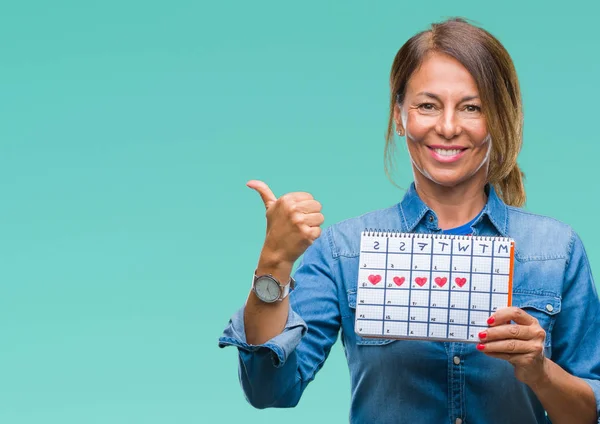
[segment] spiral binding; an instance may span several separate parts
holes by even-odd
[[[444,234],[422,233],[404,233],[399,230],[387,230],[368,228],[362,232],[362,236],[379,237],[383,237],[388,238],[395,237],[421,239],[429,238],[436,239],[446,239],[465,240],[488,241],[515,242],[512,238],[508,237],[492,236],[474,236],[458,235]]]

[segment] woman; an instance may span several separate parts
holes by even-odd
[[[398,51],[391,70],[391,100],[386,152],[388,163],[393,154],[393,127],[400,136],[405,136],[414,171],[414,182],[400,204],[338,223],[321,233],[321,206],[309,193],[290,193],[278,198],[259,180],[247,184],[259,192],[266,207],[267,233],[255,275],[255,283],[244,308],[233,317],[220,340],[220,346],[236,345],[240,352],[240,380],[249,402],[257,408],[294,406],[326,359],[340,329],[350,370],[352,391],[350,421],[354,423],[543,423],[547,414],[553,423],[599,423],[600,393],[600,305],[582,242],[570,227],[552,219],[520,210],[526,199],[521,174],[516,162],[522,139],[522,112],[520,91],[513,63],[502,45],[487,32],[460,19],[452,19],[414,36]],[[513,307],[497,310],[488,320],[489,328],[479,334],[480,344],[404,340],[364,339],[354,332],[360,235],[365,228],[395,229],[403,232],[501,236],[514,238],[516,247],[513,288]],[[305,253],[295,275],[297,286],[286,297],[293,263]],[[268,293],[270,280],[269,273],[285,290]]]

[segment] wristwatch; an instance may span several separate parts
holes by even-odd
[[[272,303],[283,300],[295,286],[295,280],[291,277],[287,285],[281,285],[279,281],[271,274],[266,274],[257,276],[255,270],[252,287],[252,290],[260,300],[266,303]]]

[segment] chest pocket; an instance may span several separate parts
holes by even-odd
[[[546,357],[550,357],[551,353],[552,339],[551,334],[557,315],[561,309],[561,298],[550,295],[541,294],[522,293],[517,291],[513,293],[513,306],[521,308],[527,313],[537,319],[540,325],[546,331],[545,350]]]
[[[355,343],[358,345],[385,345],[396,341],[393,339],[369,338],[360,336],[354,331],[347,335],[350,340],[355,339]],[[354,325],[356,313],[357,293],[357,289],[349,289],[347,292],[348,304],[350,311],[350,317],[352,321],[352,328],[354,328]]]

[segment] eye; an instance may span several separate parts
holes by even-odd
[[[435,109],[435,105],[431,103],[421,103],[423,104],[419,104],[418,107],[420,110],[427,111],[432,111]]]
[[[466,105],[465,108],[466,111],[469,112],[479,112],[481,111],[481,107],[476,105]]]

